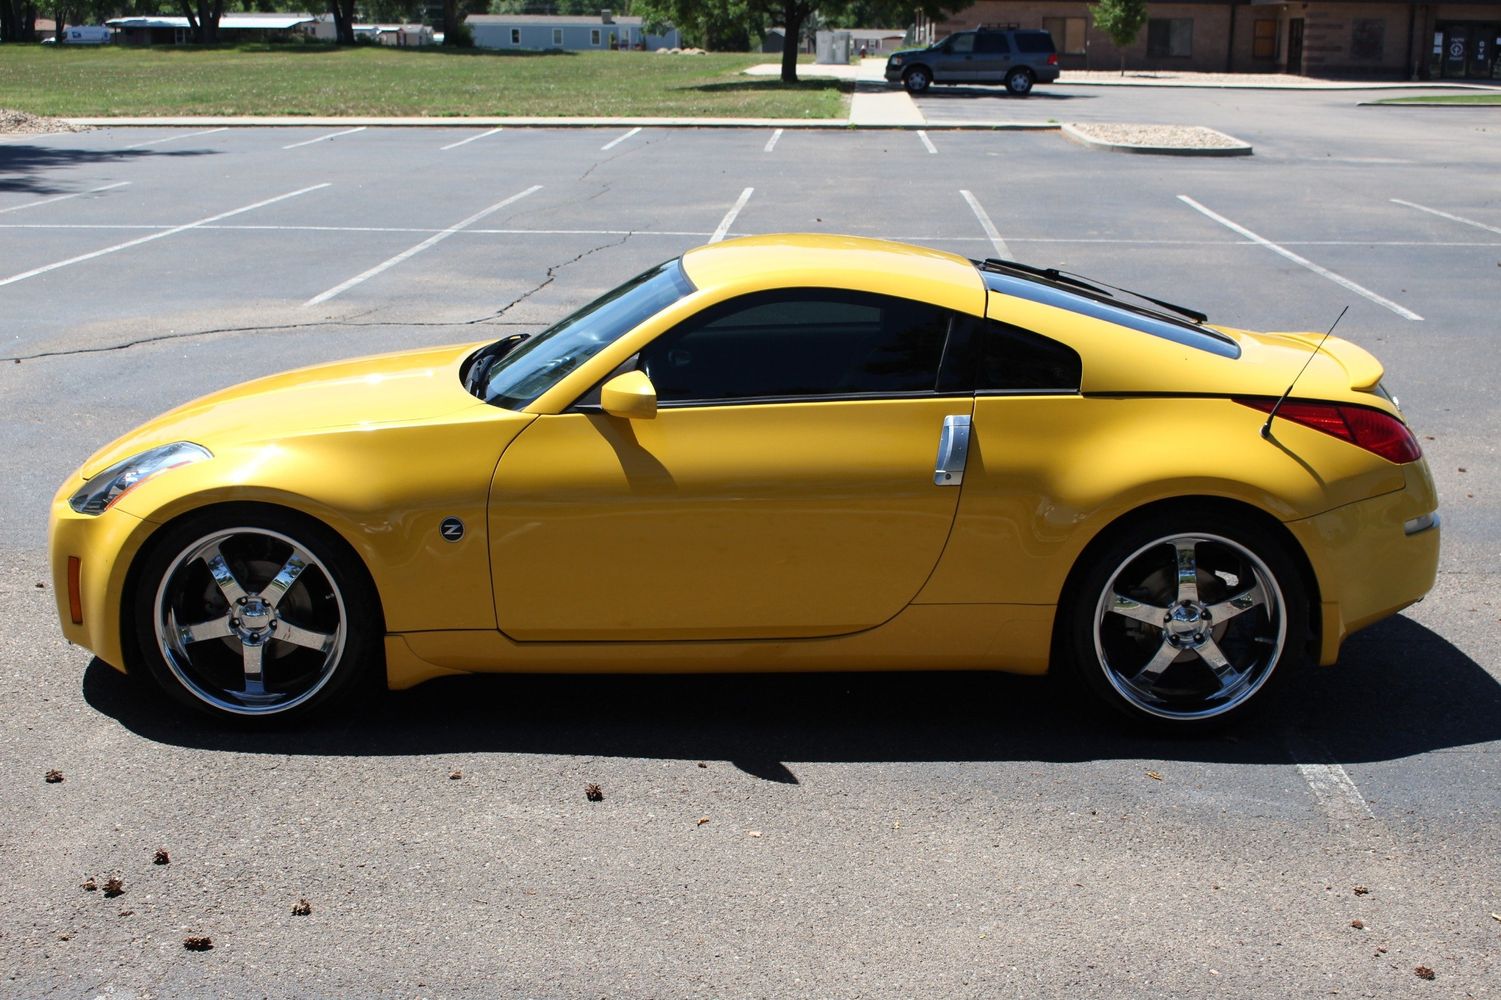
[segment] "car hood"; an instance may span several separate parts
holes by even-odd
[[[92,455],[79,471],[86,480],[114,463],[161,444],[189,440],[216,452],[235,445],[342,427],[377,426],[434,418],[485,404],[463,389],[459,375],[461,363],[479,344],[466,344],[380,355],[305,368],[244,383],[188,402],[134,429]]]

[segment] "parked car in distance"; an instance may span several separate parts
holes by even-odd
[[[1060,72],[1055,45],[1049,32],[1041,29],[982,28],[953,34],[926,48],[897,51],[888,58],[884,77],[890,83],[899,83],[912,93],[922,93],[932,84],[1003,84],[1012,95],[1024,97],[1030,94],[1035,84],[1055,82]]]
[[[1304,661],[1334,663],[1345,636],[1422,598],[1434,583],[1439,550],[1437,495],[1419,446],[1367,351],[1340,337],[1230,330],[1189,309],[1049,269],[855,237],[787,234],[741,238],[691,250],[615,288],[543,332],[317,366],[226,389],[160,416],[101,449],[60,486],[50,513],[52,573],[64,635],[115,667],[150,677],[176,699],[220,716],[267,720],[326,704],[364,673],[399,689],[453,673],[921,670],[1067,671],[1103,702],[1140,721],[1185,731],[1233,718]]]
[[[114,33],[108,26],[99,26],[76,26],[64,28],[63,39],[63,44],[90,45],[97,45],[110,44]],[[42,40],[42,44],[55,44],[57,39],[55,34]]]

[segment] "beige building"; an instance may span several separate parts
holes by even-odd
[[[1127,69],[1289,73],[1326,77],[1361,77],[1377,79],[1500,79],[1501,1],[1436,3],[1323,0],[1181,0],[1148,4],[1149,22],[1124,52]],[[926,42],[978,24],[1047,29],[1053,34],[1064,69],[1115,69],[1121,65],[1121,51],[1095,26],[1087,3],[1077,0],[982,0],[943,21],[918,19],[918,40]]]

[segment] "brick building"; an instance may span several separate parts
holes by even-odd
[[[1177,0],[1148,4],[1149,22],[1125,52],[1127,69],[1291,73],[1314,76],[1386,79],[1500,79],[1501,0],[1432,3],[1353,0]],[[944,20],[918,19],[918,40],[925,42],[981,24],[1047,28],[1053,34],[1064,69],[1118,69],[1121,54],[1106,34],[1096,28],[1087,3],[1079,0],[982,0]]]

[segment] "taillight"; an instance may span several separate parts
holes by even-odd
[[[1050,66],[1054,66],[1058,65],[1058,57],[1056,53],[1050,53],[1047,58],[1047,64]]]
[[[1347,441],[1394,463],[1402,464],[1418,460],[1422,454],[1416,438],[1402,421],[1384,411],[1355,405],[1289,400],[1276,409],[1276,419],[1284,419]],[[1277,403],[1271,399],[1237,398],[1236,402],[1269,414]]]

